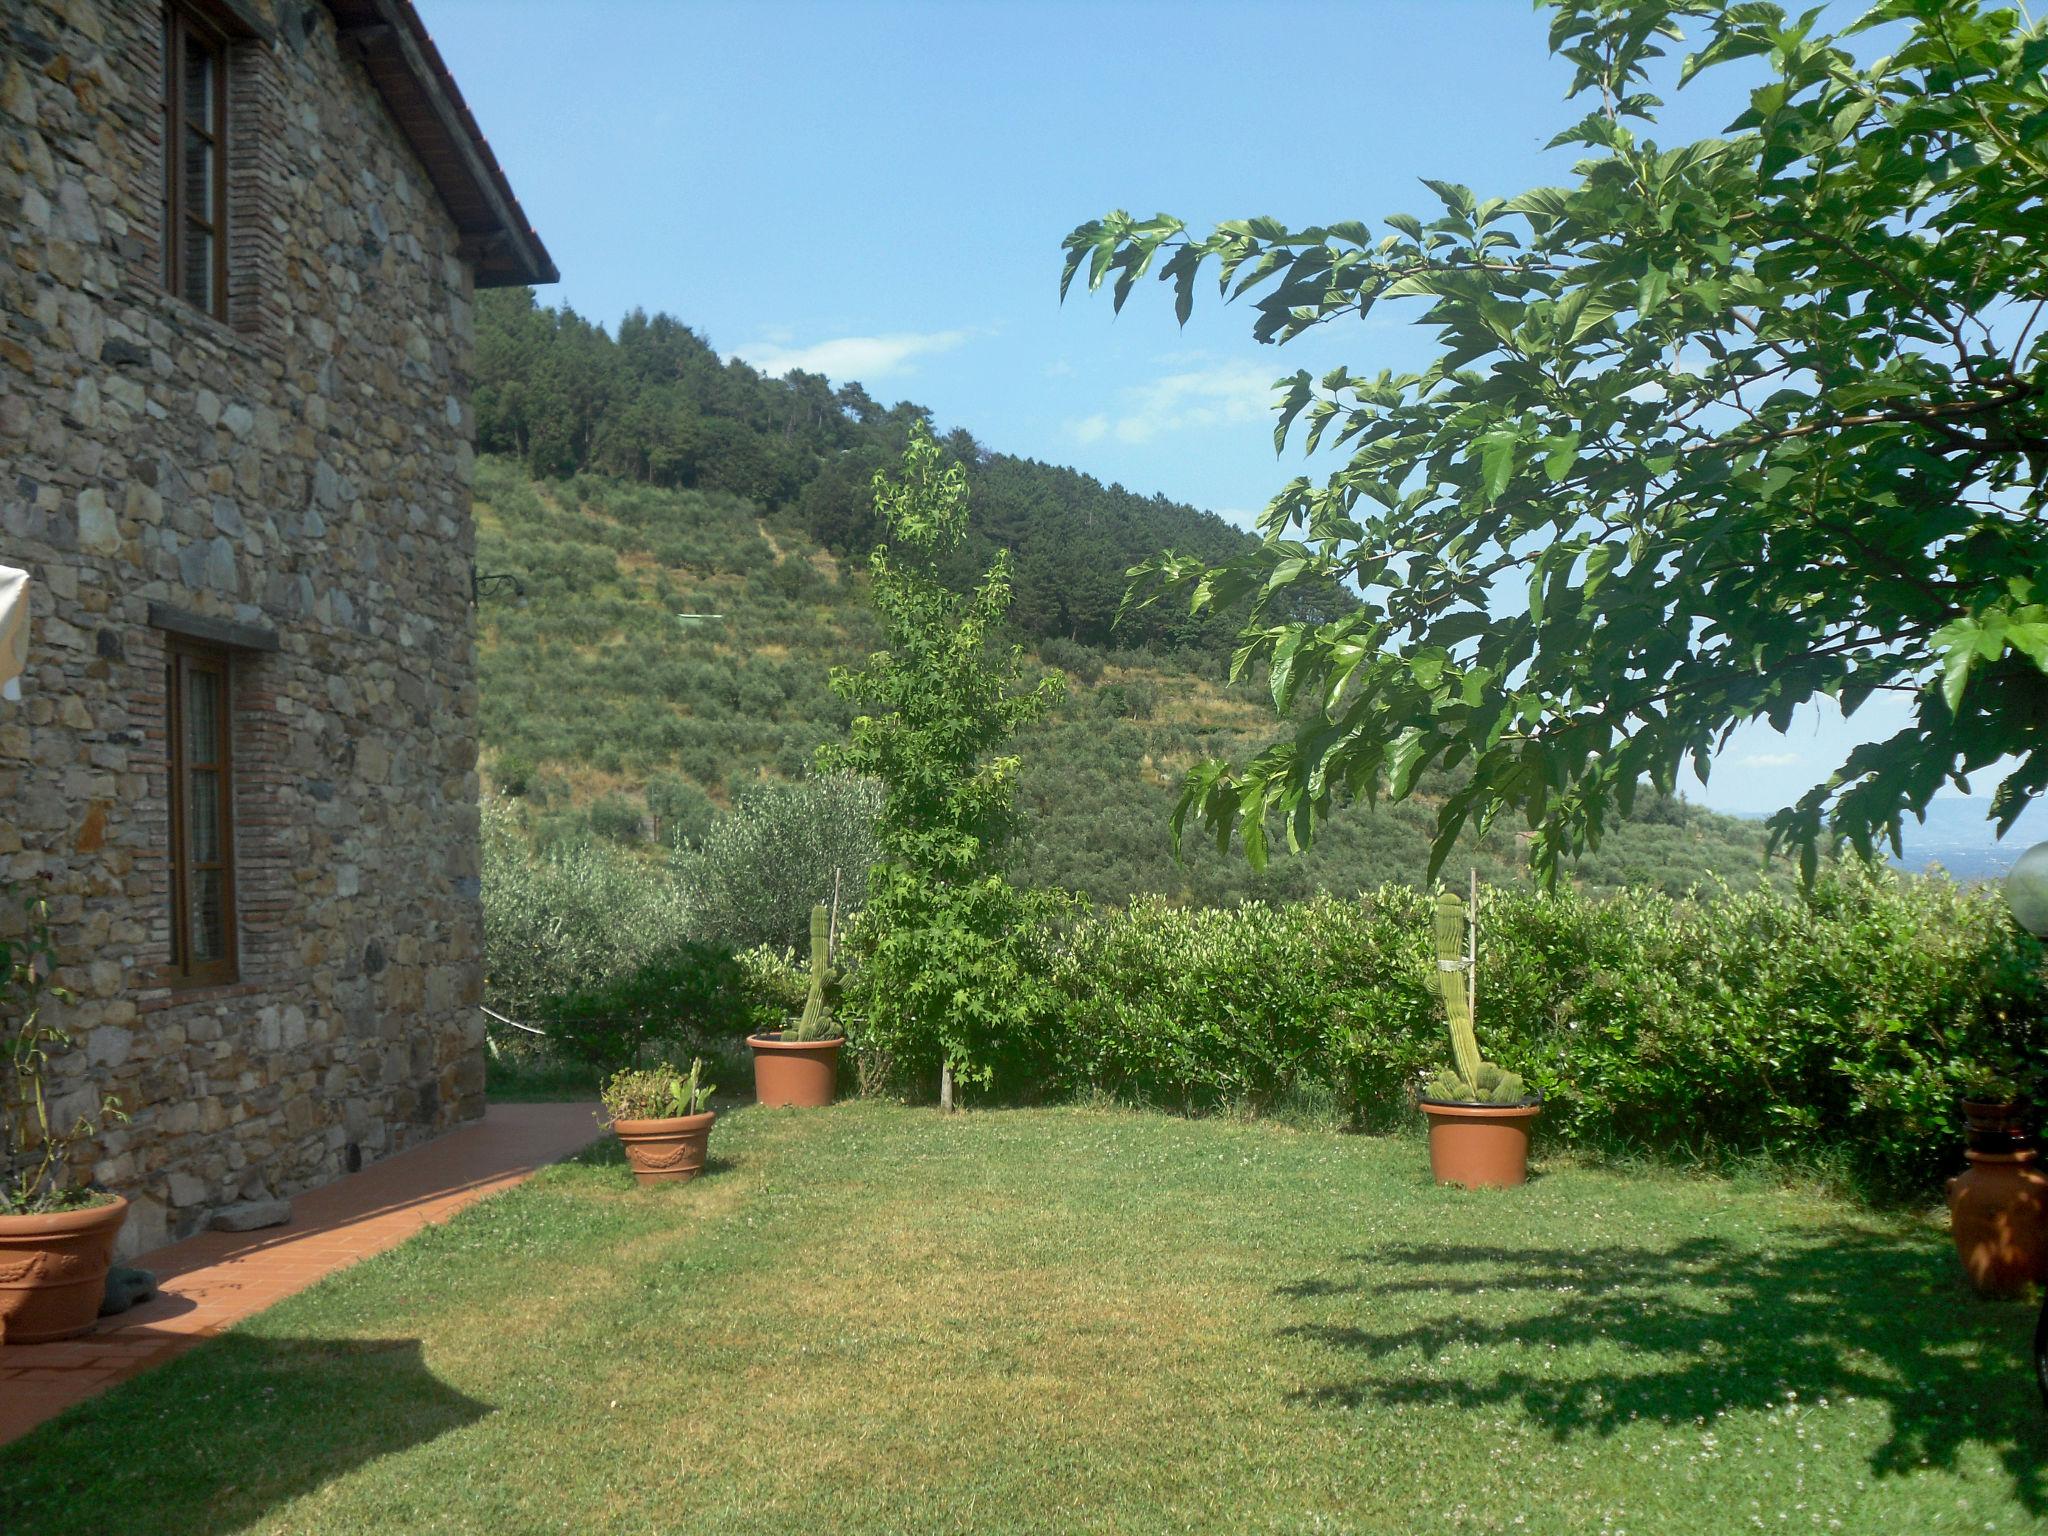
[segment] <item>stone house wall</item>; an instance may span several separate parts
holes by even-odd
[[[193,1230],[219,1204],[304,1189],[482,1113],[481,947],[469,490],[472,274],[426,173],[322,6],[254,0],[243,8],[284,23],[275,41],[237,41],[229,61],[229,320],[224,324],[161,290],[160,14],[150,0],[6,0],[0,21],[0,559],[35,578],[23,700],[0,704],[0,879],[42,884],[74,1003],[59,1013],[79,1044],[57,1067],[61,1112],[115,1093],[130,1119],[103,1134],[92,1174],[135,1203],[123,1241],[129,1252]],[[275,647],[233,653],[239,981],[197,990],[164,985],[170,938],[164,660],[168,612],[271,632]]]

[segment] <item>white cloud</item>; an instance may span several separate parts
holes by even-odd
[[[1780,768],[1796,766],[1803,760],[1800,754],[1794,753],[1749,754],[1737,760],[1736,766],[1755,768]]]
[[[1094,443],[1110,435],[1123,444],[1144,444],[1173,433],[1237,425],[1270,419],[1275,399],[1273,367],[1268,363],[1247,360],[1184,367],[1150,382],[1124,390],[1117,410],[1068,420],[1064,428],[1076,443]]]
[[[1140,445],[1164,434],[1260,421],[1269,417],[1274,405],[1274,371],[1270,362],[1236,361],[1174,372],[1146,385],[1127,391],[1128,408],[1116,418],[1113,429],[1119,441]]]
[[[971,338],[972,331],[959,329],[931,332],[905,332],[837,338],[804,346],[793,346],[783,341],[763,341],[737,348],[728,358],[741,358],[772,377],[780,377],[793,370],[822,374],[839,383],[855,381],[867,384],[915,370],[915,360],[954,349]]]

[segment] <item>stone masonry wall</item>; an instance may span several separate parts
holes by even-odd
[[[223,324],[160,289],[159,9],[151,0],[3,0],[0,30],[0,558],[35,577],[29,662],[20,703],[0,702],[0,879],[43,885],[75,1004],[60,1012],[79,1045],[57,1067],[60,1113],[114,1092],[130,1118],[98,1140],[92,1174],[136,1203],[123,1244],[129,1252],[192,1230],[218,1204],[306,1188],[482,1113],[476,698],[471,602],[471,276],[428,179],[322,7],[268,0],[250,8],[284,21],[279,42],[237,41],[229,69],[230,315]],[[164,633],[151,626],[151,604],[274,630],[278,648],[236,653],[233,679],[240,981],[197,991],[163,984],[169,949]]]

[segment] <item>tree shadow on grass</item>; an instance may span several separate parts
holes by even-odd
[[[217,1339],[67,1412],[0,1451],[0,1530],[61,1536],[147,1530],[157,1536],[219,1536],[244,1529],[273,1509],[384,1456],[399,1453],[479,1420],[493,1410],[440,1381],[426,1365],[417,1339],[273,1339],[235,1333]]]
[[[1510,1249],[1458,1244],[1396,1244],[1344,1259],[1336,1272],[1281,1287],[1277,1292],[1301,1320],[1279,1330],[1386,1366],[1294,1394],[1297,1400],[1325,1406],[1447,1404],[1466,1409],[1515,1405],[1557,1437],[1612,1433],[1639,1419],[1675,1425],[1721,1412],[1852,1397],[1885,1405],[1891,1433],[1869,1456],[1873,1474],[1898,1474],[1926,1465],[1951,1469],[1966,1446],[1980,1446],[2000,1459],[2016,1497],[2031,1514],[2048,1512],[2048,1430],[2030,1377],[2030,1308],[1978,1299],[1963,1287],[1949,1254],[1922,1239],[1838,1232],[1753,1249],[1708,1237],[1659,1246]],[[1453,1347],[1498,1352],[1499,1368],[1471,1367],[1455,1381],[1398,1368],[1403,1360],[1432,1361]],[[1617,1346],[1627,1360],[1623,1369],[1570,1374],[1572,1352],[1597,1345]],[[1522,1369],[1515,1363],[1545,1350],[1562,1370]]]

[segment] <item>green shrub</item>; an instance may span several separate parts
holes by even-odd
[[[523,1021],[547,999],[606,985],[671,949],[688,935],[686,894],[669,873],[609,846],[563,835],[551,848],[539,849],[527,840],[504,801],[485,800],[482,823],[483,871],[482,888],[487,962],[486,993],[492,1007]]]
[[[1140,679],[1129,678],[1122,681],[1104,685],[1094,694],[1094,707],[1101,716],[1112,719],[1150,720],[1157,707],[1157,690],[1149,683]]]
[[[2048,975],[2041,945],[2017,930],[1993,893],[1851,864],[1825,874],[1808,899],[1726,888],[1691,902],[1639,891],[1600,899],[1501,888],[1483,893],[1477,1021],[1491,1057],[1545,1093],[1544,1136],[1596,1152],[1713,1158],[1753,1154],[1843,1165],[1866,1191],[1885,1198],[1928,1193],[1960,1158],[1954,1103],[1964,1082],[1988,1066],[2017,1075],[2037,1099],[2048,1086]],[[1402,1121],[1414,1084],[1446,1059],[1426,896],[1391,886],[1352,902],[1324,898],[1272,908],[1178,910],[1154,899],[1082,923],[1051,947],[1057,1005],[1040,1024],[1048,1068],[1039,1090],[1102,1092],[1187,1110],[1278,1103],[1307,1091],[1340,1091],[1368,1124]]]
[[[848,951],[859,963],[846,980],[847,1034],[865,1082],[928,1097],[945,1062],[963,1085],[989,1087],[1002,1097],[1021,1097],[1056,1079],[1055,1049],[1062,1036],[1062,995],[1056,987],[1059,947],[1075,904],[1062,893],[1018,890],[996,875],[965,883],[932,882],[884,864],[873,873],[874,900],[849,936]]]
[[[779,948],[808,944],[809,909],[818,901],[832,902],[836,875],[842,921],[863,904],[869,869],[877,857],[873,825],[880,797],[873,782],[845,775],[823,775],[794,784],[764,787],[744,795],[732,815],[717,820],[701,840],[678,859],[678,866],[692,893],[692,930],[697,936],[739,949],[763,944]]]
[[[506,752],[499,755],[491,771],[492,781],[498,792],[512,798],[524,797],[531,787],[536,767],[529,757],[519,752]]]
[[[727,948],[682,941],[628,973],[601,984],[544,1000],[535,1013],[550,1042],[575,1058],[606,1067],[635,1063],[649,1044],[731,1038],[748,1027],[753,1016],[749,1003],[748,974]]]
[[[718,746],[701,738],[683,748],[677,755],[679,763],[690,777],[708,788],[717,788],[725,782],[728,766],[725,754]]]
[[[1094,1090],[1189,1111],[1235,1107],[1270,1108],[1309,1089],[1336,1087],[1371,1121],[1387,1121],[1403,1111],[1407,1087],[1443,1056],[1442,1027],[1432,990],[1427,903],[1402,887],[1350,902],[1321,898],[1276,908],[1177,909],[1153,897],[1079,925],[1060,955],[1055,982],[1065,1005],[1054,1056],[1061,1089]]]
[[[645,817],[641,807],[622,795],[613,792],[593,802],[586,813],[589,827],[594,834],[615,843],[632,844],[640,842],[645,830]]]
[[[791,947],[779,950],[764,945],[742,951],[734,958],[742,973],[740,992],[749,1034],[765,1034],[781,1030],[790,1019],[800,1015],[808,998],[808,970]]]
[[[1042,641],[1038,647],[1039,657],[1043,664],[1060,668],[1085,686],[1092,687],[1100,680],[1104,670],[1104,660],[1101,653],[1092,647],[1068,639],[1056,637]]]
[[[717,807],[703,791],[687,780],[673,774],[661,774],[650,780],[645,791],[649,811],[657,818],[659,839],[673,848],[699,841],[710,831],[718,816]]]

